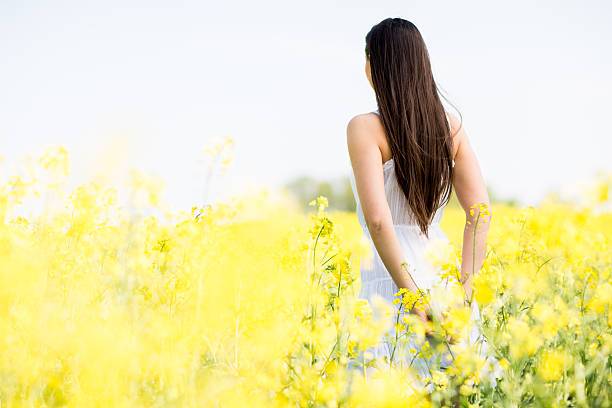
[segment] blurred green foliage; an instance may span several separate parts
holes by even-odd
[[[356,205],[348,176],[327,180],[322,180],[307,176],[300,176],[285,183],[283,187],[289,191],[295,198],[305,211],[310,211],[311,207],[308,206],[308,202],[314,197],[322,195],[328,198],[329,202],[329,208],[333,210],[344,211],[355,211]],[[491,202],[513,206],[517,206],[519,202],[515,199],[501,199],[489,185],[488,189]],[[454,207],[461,207],[454,191],[447,206]]]

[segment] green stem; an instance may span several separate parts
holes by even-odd
[[[393,348],[390,357],[389,365],[391,368],[393,360],[396,348],[397,348],[398,337],[398,333],[397,326],[399,322],[399,318],[403,304],[404,303],[400,303],[397,314],[396,315],[396,322],[394,330],[395,332],[395,340]]]

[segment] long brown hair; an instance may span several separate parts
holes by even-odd
[[[428,51],[419,30],[409,21],[399,18],[387,18],[371,28],[366,37],[366,55],[370,61],[371,75],[380,117],[387,135],[393,159],[397,181],[407,199],[417,224],[423,233],[428,237],[428,228],[437,210],[448,202],[452,193],[453,163],[451,130],[448,124],[444,107],[438,94],[438,88],[433,77]]]

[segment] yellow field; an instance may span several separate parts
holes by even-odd
[[[414,378],[409,369],[394,366],[363,375],[368,354],[362,353],[392,321],[374,319],[371,308],[354,299],[359,287],[359,262],[367,257],[355,214],[327,212],[324,199],[317,200],[311,214],[304,214],[263,194],[183,213],[144,212],[156,206],[155,190],[136,182],[133,193],[145,197],[144,207],[129,211],[117,207],[112,190],[90,183],[65,195],[58,180],[66,173],[61,152],[40,159],[41,182],[30,184],[24,178],[11,178],[0,190],[0,406],[217,406],[221,407],[326,406],[374,407],[443,405],[459,398],[466,406],[610,406],[612,327],[611,326],[612,214],[599,210],[609,203],[608,184],[603,184],[590,206],[579,207],[552,201],[537,208],[514,208],[493,204],[487,259],[475,282],[475,296],[482,306],[483,328],[505,372],[494,388],[478,376],[482,363],[469,348],[456,349],[455,363],[448,371],[432,370],[433,392],[409,386]],[[41,203],[53,196],[55,204],[34,218],[16,217],[18,207],[38,189]],[[447,208],[443,226],[458,249],[465,217],[460,209]],[[455,326],[464,306],[456,304],[438,327],[462,335]],[[457,251],[452,249],[440,262],[441,272],[454,279]],[[400,327],[417,336],[423,331],[417,320],[407,320]],[[391,305],[376,305],[380,310],[389,312]],[[346,369],[351,362],[359,369]]]

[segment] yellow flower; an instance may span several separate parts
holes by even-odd
[[[499,361],[499,364],[500,366],[503,370],[507,370],[510,365],[509,361],[505,358],[501,358]]]
[[[495,291],[491,287],[491,282],[487,281],[486,276],[482,274],[478,274],[475,279],[473,283],[474,296],[477,302],[482,305],[485,305],[492,302],[495,296]]]
[[[318,196],[317,198],[309,202],[309,206],[317,206],[320,213],[322,211],[329,206],[329,203],[327,197],[323,196]]]
[[[567,359],[566,354],[558,350],[544,351],[537,366],[537,374],[546,381],[557,381],[562,377],[567,364]]]
[[[523,320],[513,317],[508,318],[508,325],[507,329],[508,333],[511,337],[510,346],[510,353],[513,358],[519,358],[525,356],[530,356],[536,353],[543,341],[541,337],[536,334],[531,328],[528,323]]]
[[[68,152],[65,147],[59,146],[61,147],[51,148],[47,149],[43,155],[39,158],[39,162],[43,168],[51,172],[59,175],[64,176],[68,175],[69,171],[69,156]]]
[[[466,396],[472,395],[475,391],[473,385],[463,384],[460,387],[460,394]]]

